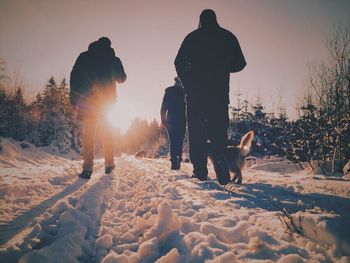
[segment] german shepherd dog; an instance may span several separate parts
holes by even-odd
[[[240,184],[242,183],[242,174],[241,170],[245,165],[245,159],[247,156],[250,150],[252,141],[254,137],[254,131],[250,131],[243,136],[242,136],[240,144],[237,146],[228,146],[227,148],[226,155],[228,162],[230,173],[234,174],[234,175],[231,181],[235,183]]]
[[[135,154],[135,158],[140,159],[144,158],[146,156],[146,152],[144,151],[140,151]]]

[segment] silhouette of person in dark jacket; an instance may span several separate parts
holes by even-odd
[[[187,115],[189,134],[190,157],[194,170],[193,176],[201,180],[206,180],[208,172],[207,167],[207,158],[209,150],[210,152],[219,184],[226,184],[230,181],[230,177],[225,152],[227,141],[227,130],[229,123],[228,109],[229,99],[229,87],[230,73],[240,71],[245,67],[246,62],[237,39],[231,32],[219,26],[217,21],[215,11],[207,9],[201,13],[200,18],[199,28],[186,36],[178,52],[175,62],[176,71],[182,82],[186,93]],[[206,143],[210,141],[209,145]]]
[[[162,126],[167,128],[170,145],[171,167],[172,170],[179,170],[181,165],[183,148],[183,143],[185,132],[186,127],[185,106],[185,97],[183,87],[179,78],[176,76],[174,86],[166,88],[161,107],[161,118]]]
[[[71,72],[70,81],[70,98],[71,104],[75,106],[78,111],[79,118],[82,119],[83,155],[83,170],[80,177],[89,179],[93,170],[93,164],[95,149],[95,131],[98,124],[102,132],[102,136],[105,161],[105,172],[110,173],[115,168],[113,154],[114,154],[113,145],[114,145],[112,132],[105,119],[103,114],[104,109],[107,104],[115,101],[116,97],[116,82],[121,83],[126,80],[126,75],[120,59],[115,56],[115,52],[111,47],[111,41],[106,37],[102,37],[97,41],[93,42],[89,45],[88,50],[80,54],[75,63]]]

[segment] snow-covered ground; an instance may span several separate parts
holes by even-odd
[[[350,262],[350,181],[341,178],[310,175],[293,164],[280,158],[264,159],[250,159],[248,168],[243,171],[243,185],[226,191],[215,182],[213,170],[210,166],[211,181],[207,183],[190,179],[191,169],[190,164],[183,164],[181,171],[171,171],[167,160],[136,159],[130,155],[116,158],[117,169],[111,174],[105,176],[102,158],[98,160],[91,180],[76,178],[82,163],[73,156],[58,156],[48,149],[38,149],[30,145],[23,150],[18,142],[2,139],[0,154],[0,262],[187,262]]]

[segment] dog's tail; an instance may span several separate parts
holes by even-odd
[[[244,155],[247,155],[249,153],[251,146],[252,141],[254,137],[254,133],[253,131],[249,131],[249,132],[245,134],[242,138],[239,146],[242,151],[243,151]]]

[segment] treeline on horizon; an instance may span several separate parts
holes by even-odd
[[[68,153],[71,149],[81,153],[81,123],[77,118],[69,99],[69,89],[66,80],[62,79],[58,84],[53,76],[48,81],[44,89],[38,93],[33,101],[28,101],[24,95],[24,87],[18,85],[12,86],[7,76],[0,73],[1,78],[0,85],[0,136],[5,137],[9,137],[19,141],[25,140],[37,146],[49,146],[61,153]],[[136,151],[143,150],[151,157],[159,157],[167,154],[169,150],[167,144],[167,136],[165,130],[161,128],[156,119],[151,122],[135,118],[132,123],[127,132],[123,134],[111,124],[110,128],[115,130],[115,142],[116,153],[135,153]],[[97,141],[98,141],[96,150],[98,153],[101,149],[100,137],[101,135],[97,127],[96,134]]]
[[[329,51],[329,59],[322,63],[314,65],[310,73],[306,93],[298,108],[299,113],[296,120],[290,120],[282,106],[277,114],[267,113],[263,104],[259,97],[254,103],[243,99],[238,94],[236,104],[230,108],[231,118],[228,134],[229,144],[237,145],[242,135],[252,129],[255,133],[251,154],[258,156],[268,156],[275,155],[285,157],[303,166],[305,162],[315,169],[320,168],[324,174],[331,174],[342,171],[342,168],[350,158],[350,33],[349,27],[337,29],[332,37],[327,40],[327,47]],[[52,76],[48,81],[44,89],[30,102],[25,99],[23,93],[24,87],[20,85],[13,85],[6,74],[4,61],[1,61],[0,70],[0,137],[10,137],[16,140],[26,140],[37,146],[52,146],[62,153],[72,150],[81,151],[80,132],[80,124],[76,120],[69,102],[69,89],[65,79],[58,82]],[[116,152],[133,154],[141,150],[145,151],[148,157],[157,158],[167,155],[169,151],[167,135],[165,129],[160,127],[156,119],[150,122],[136,118],[132,123],[127,132],[122,135],[117,129],[115,133]],[[184,150],[188,154],[188,139],[186,135]]]

